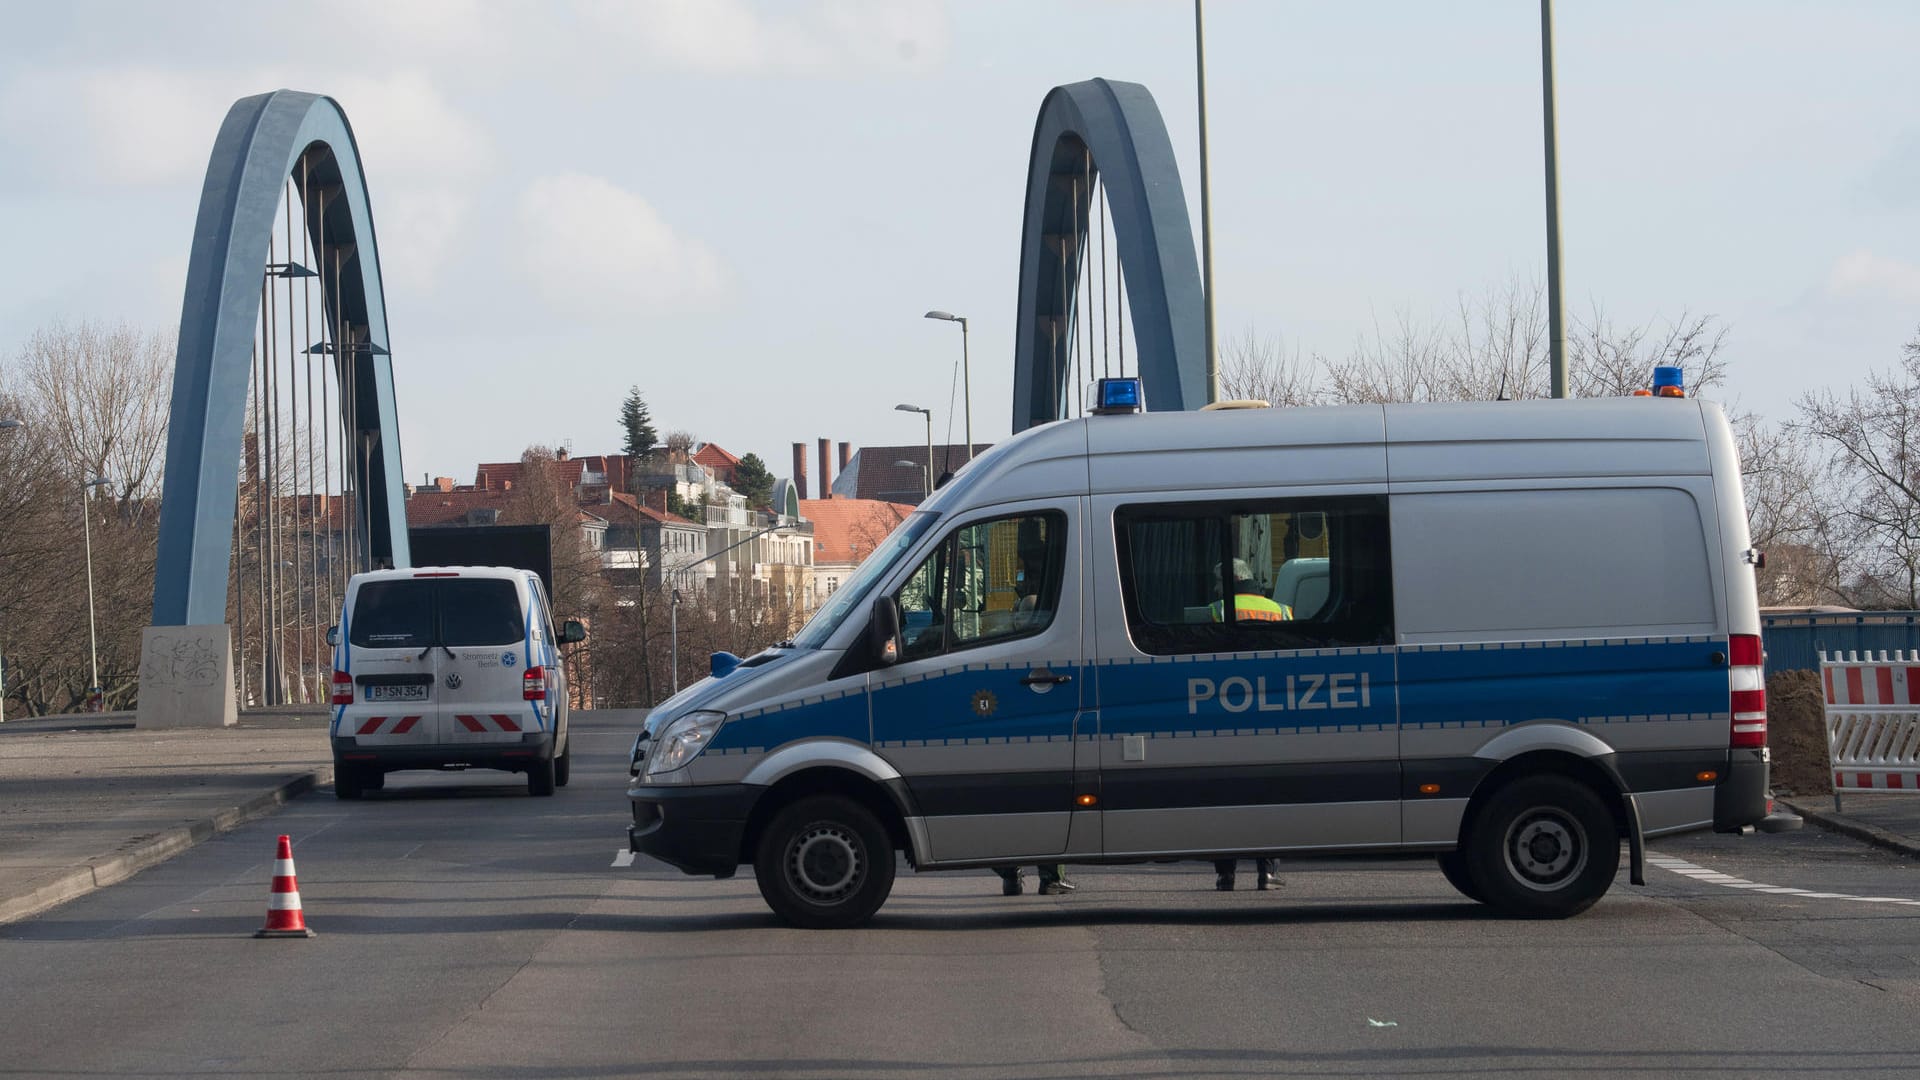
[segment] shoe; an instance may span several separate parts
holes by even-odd
[[[1231,875],[1218,875],[1216,881],[1216,891],[1233,891],[1235,888],[1235,878]]]
[[[1256,889],[1260,891],[1266,891],[1272,888],[1279,888],[1280,882],[1276,875],[1270,872],[1258,874]]]
[[[1042,882],[1038,890],[1041,895],[1063,895],[1073,891],[1078,887],[1069,880],[1062,878]]]
[[[1024,890],[1023,874],[1016,874],[1009,877],[1003,877],[1003,896],[1018,896],[1023,894]]]

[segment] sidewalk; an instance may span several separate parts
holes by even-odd
[[[135,730],[131,714],[77,715],[0,723],[0,924],[25,918],[70,899],[124,879],[211,836],[270,812],[288,799],[332,780],[325,711],[310,709],[245,714],[235,728]]]
[[[1848,791],[1839,795],[1844,812],[1834,810],[1834,800],[1830,795],[1786,798],[1776,797],[1775,802],[1794,811],[1815,825],[1870,844],[1913,857],[1920,857],[1920,793],[1883,793]]]

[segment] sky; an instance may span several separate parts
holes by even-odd
[[[0,356],[12,358],[38,326],[87,319],[177,328],[196,209],[213,137],[235,99],[281,87],[333,95],[358,135],[379,237],[406,476],[472,476],[476,462],[512,458],[531,443],[616,453],[620,398],[638,385],[662,431],[682,429],[788,472],[790,443],[918,444],[926,428],[898,402],[934,408],[936,441],[962,441],[956,327],[921,317],[935,307],[969,317],[974,440],[1008,435],[1021,215],[1034,120],[1049,88],[1097,76],[1146,84],[1166,117],[1196,228],[1200,219],[1192,5],[1184,0],[580,0],[539,4],[451,1],[0,3]],[[1920,333],[1920,3],[1740,0],[1560,2],[1555,21],[1564,287],[1569,311],[1636,325],[1710,313],[1728,327],[1728,399],[1780,420],[1804,392],[1859,383]],[[1348,3],[1213,0],[1205,5],[1217,320],[1222,339],[1250,332],[1334,357],[1385,320],[1444,321],[1461,297],[1545,277],[1538,5],[1529,0]]]

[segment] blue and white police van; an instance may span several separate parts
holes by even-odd
[[[1696,829],[1739,830],[1766,818],[1768,755],[1757,592],[1734,438],[1718,406],[1682,397],[1142,413],[1122,406],[1028,430],[981,455],[899,527],[791,642],[739,662],[717,655],[714,675],[661,704],[634,745],[630,847],[693,874],[727,877],[749,863],[772,910],[800,927],[845,927],[865,922],[889,896],[898,850],[920,872],[1034,862],[1103,863],[1280,855],[1430,854],[1461,893],[1507,913],[1565,916],[1587,909],[1611,887],[1625,840],[1638,884],[1644,838]],[[1102,402],[1139,398],[1138,383],[1102,386]]]

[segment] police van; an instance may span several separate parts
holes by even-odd
[[[351,800],[383,787],[386,773],[398,770],[488,768],[526,773],[529,793],[548,797],[569,780],[568,686],[556,646],[585,638],[583,625],[567,620],[556,634],[543,582],[533,571],[496,567],[429,567],[369,572],[353,576],[348,583],[340,625],[328,631],[334,650],[331,735],[337,797]]]
[[[717,654],[714,675],[662,704],[634,745],[630,847],[691,873],[727,877],[751,863],[767,904],[793,925],[842,928],[866,921],[890,893],[898,849],[921,872],[1036,862],[1103,863],[1280,855],[1429,854],[1459,892],[1507,913],[1567,916],[1591,906],[1614,881],[1624,840],[1639,885],[1644,838],[1695,829],[1739,830],[1767,816],[1766,712],[1754,570],[1733,435],[1718,406],[1685,397],[1140,413],[1138,385],[1102,386],[1103,414],[1034,427],[982,454],[898,527],[792,641],[743,661]]]

